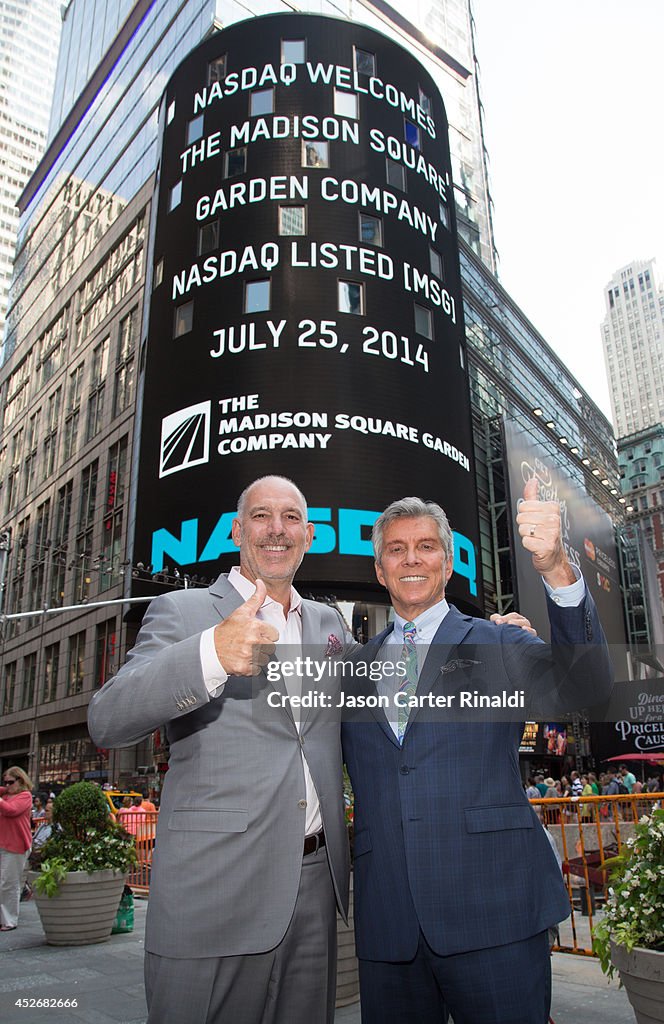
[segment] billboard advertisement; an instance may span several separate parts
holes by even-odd
[[[626,642],[617,550],[615,544],[613,523],[610,518],[565,471],[557,460],[512,421],[504,422],[505,447],[513,520],[526,481],[534,476],[539,480],[539,497],[544,500],[557,500],[561,505],[563,541],[569,561],[580,571],[595,601],[608,642],[612,645],[616,678],[626,679],[625,646]],[[540,635],[547,640],[549,631],[544,590],[532,568],[531,555],[517,542],[514,546],[516,562],[519,610],[530,618]],[[615,664],[616,657],[623,657],[622,665]]]
[[[251,18],[214,35],[186,57],[167,84],[162,105],[160,160],[154,201],[150,256],[152,278],[143,373],[133,561],[213,576],[238,561],[229,533],[238,495],[255,478],[272,472],[292,478],[306,495],[317,535],[298,577],[300,584],[374,587],[370,539],[372,521],[389,502],[410,493],[441,502],[456,533],[456,568],[448,591],[457,601],[481,609],[479,541],[458,254],[445,108],[433,80],[412,55],[378,32],[346,21],[311,15],[289,14]]]

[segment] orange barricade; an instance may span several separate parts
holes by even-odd
[[[664,793],[642,793],[637,795],[591,796],[554,799],[535,799],[530,801],[553,840],[560,856],[563,875],[570,899],[571,916],[560,924],[558,941],[552,948],[557,951],[593,956],[591,935],[594,922],[606,898],[608,881],[603,866],[604,862],[619,852],[623,844],[633,833],[633,824],[664,801]],[[148,895],[158,813],[147,812],[139,821],[136,839],[138,862],[128,875],[127,882],[138,895]]]
[[[149,891],[152,858],[155,842],[156,829],[158,818],[158,812],[145,812],[136,822],[136,848],[138,860],[127,876],[127,883],[137,895],[148,895]]]
[[[592,956],[592,931],[594,921],[606,899],[608,882],[607,873],[603,868],[604,862],[618,853],[624,843],[633,833],[633,824],[664,800],[664,793],[643,793],[636,795],[592,796],[551,799],[534,799],[530,801],[553,840],[560,856],[563,874],[570,900],[571,916],[560,924],[558,942],[553,946],[554,950]]]

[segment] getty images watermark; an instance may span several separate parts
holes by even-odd
[[[344,657],[344,645],[340,642],[327,647],[279,645],[267,664],[252,677],[253,696],[262,696],[253,709],[253,715],[288,714],[298,722],[329,716],[330,721],[397,720],[406,711],[420,722],[483,722],[562,721],[581,711],[588,721],[613,723],[620,740],[636,741],[640,750],[664,749],[664,651],[651,652],[649,678],[628,679],[628,649],[622,645],[611,645],[610,658],[615,684],[610,699],[594,706],[587,690],[588,706],[580,709],[576,692],[586,673],[596,672],[593,645],[571,646],[538,644],[505,644],[417,645],[417,686],[408,683],[408,668],[400,645],[385,645],[373,660],[364,660],[360,649]]]
[[[272,708],[288,707],[292,710],[313,708],[334,709],[346,709],[381,708],[387,711],[395,709],[450,708],[456,705],[463,709],[496,708],[525,709],[525,691],[520,689],[492,694],[482,693],[478,690],[462,690],[456,693],[409,693],[404,689],[398,688],[389,693],[348,692],[342,689],[334,690],[309,688],[300,693],[283,692],[276,690],[267,696],[268,706]],[[265,671],[269,683],[278,684],[283,680],[288,687],[288,680],[309,680],[317,684],[350,677],[353,681],[364,680],[374,683],[396,682],[397,688],[407,680],[407,667],[404,661],[378,661],[354,663],[314,659],[310,657],[297,657],[292,660],[284,660],[268,664]],[[473,663],[467,659],[462,663],[468,667]],[[458,660],[454,665],[455,670],[461,664]]]

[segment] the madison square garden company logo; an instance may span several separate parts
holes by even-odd
[[[211,401],[206,401],[182,409],[166,416],[162,419],[159,474],[160,478],[189,468],[207,463],[209,459]]]

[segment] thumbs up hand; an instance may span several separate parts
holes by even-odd
[[[538,497],[539,484],[536,477],[532,477],[524,486],[523,499],[519,502],[516,520],[523,547],[532,554],[533,566],[551,587],[567,586],[575,582],[576,577],[566,556],[562,539],[560,504],[556,501],[541,501]]]
[[[264,582],[258,578],[255,593],[229,616],[215,627],[214,637],[216,653],[221,665],[229,675],[253,676],[262,666],[266,665],[274,651],[276,641],[280,638],[277,629],[268,623],[260,620],[257,616],[267,594]]]

